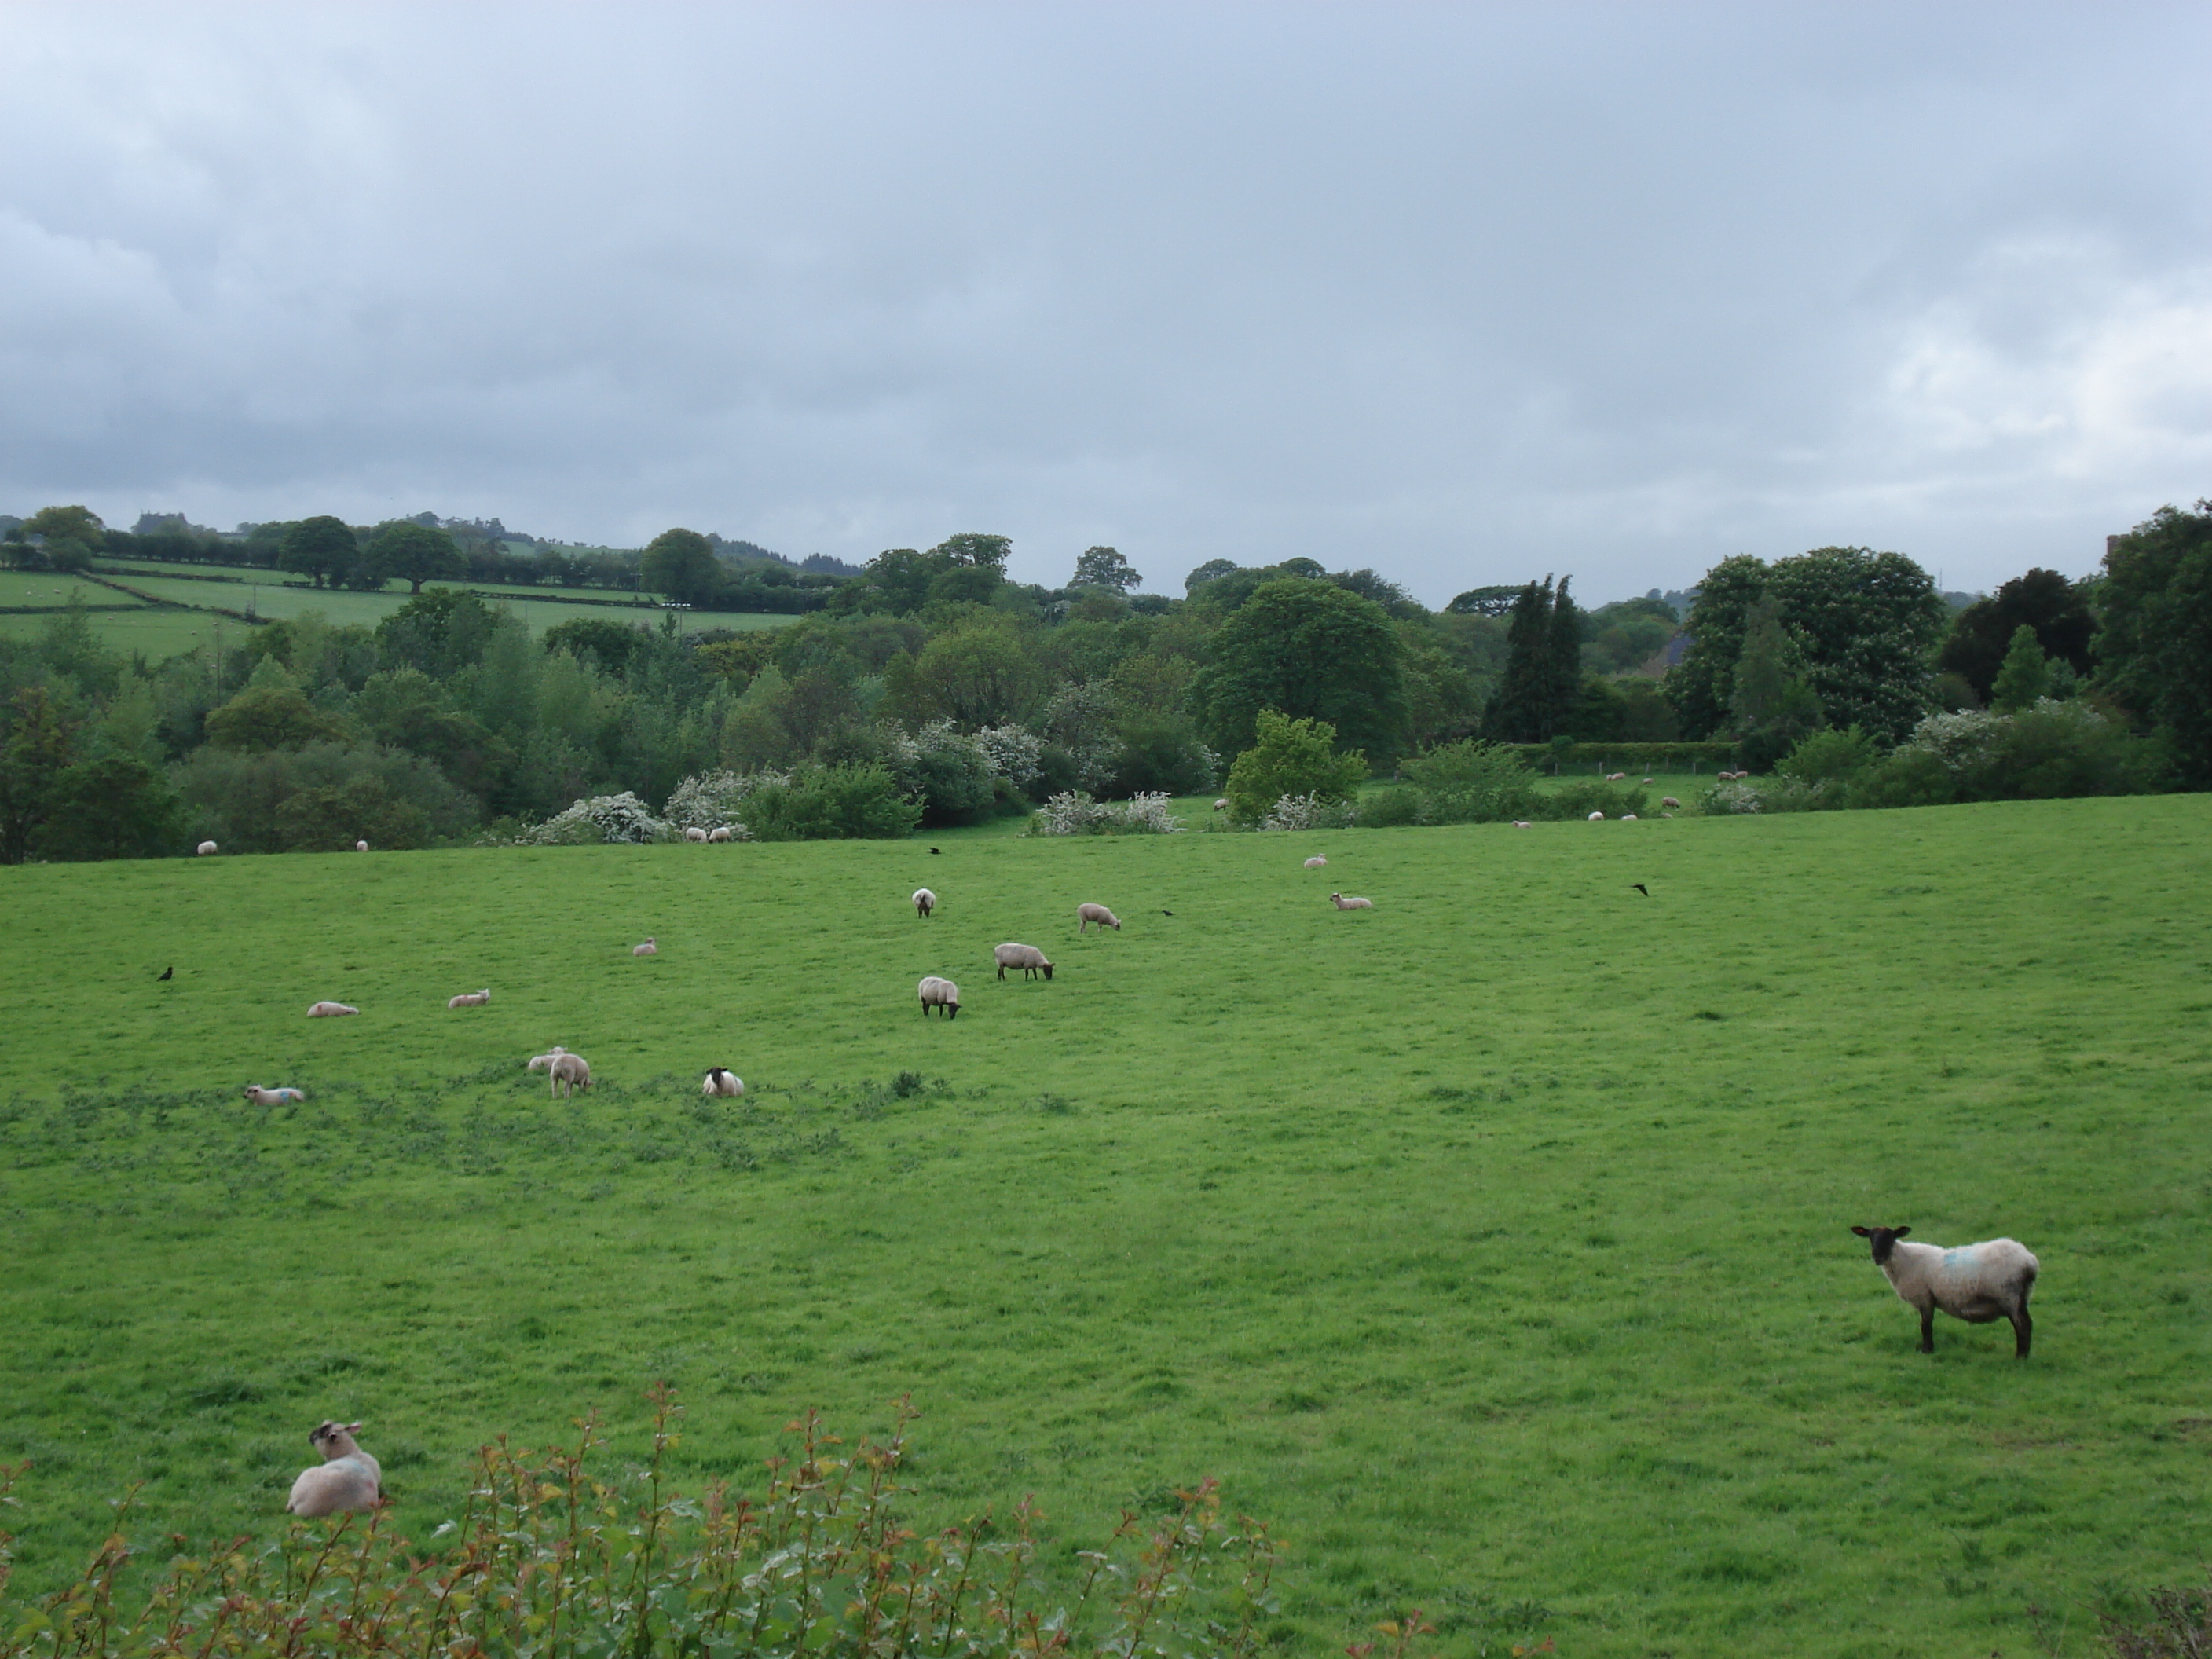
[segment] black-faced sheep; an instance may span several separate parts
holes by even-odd
[[[708,1068],[702,1083],[702,1096],[710,1097],[736,1097],[744,1095],[744,1087],[741,1079],[726,1068],[716,1066]]]
[[[2008,1237],[1950,1249],[1903,1241],[1911,1227],[1853,1226],[1850,1231],[1870,1241],[1873,1260],[1888,1279],[1899,1298],[1919,1311],[1921,1322],[1920,1352],[1933,1353],[1933,1314],[1937,1309],[1968,1322],[1984,1323],[2007,1318],[2015,1332],[2017,1358],[2029,1356],[2033,1327],[2027,1302],[2040,1270],[2037,1257]]]
[[[958,988],[955,983],[941,976],[931,975],[920,980],[917,988],[921,1011],[926,1018],[933,1007],[942,1008],[948,1020],[956,1018],[959,1006]]]
[[[365,1425],[358,1421],[346,1425],[326,1420],[310,1433],[310,1442],[326,1461],[301,1472],[294,1483],[285,1508],[296,1517],[313,1518],[342,1512],[373,1510],[381,1497],[380,1468],[376,1460],[360,1448],[353,1437]]]
[[[928,919],[938,902],[937,896],[933,890],[925,887],[916,890],[911,897],[919,919]]]
[[[1004,980],[1008,968],[1022,969],[1025,979],[1034,977],[1040,970],[1047,981],[1052,978],[1054,964],[1036,947],[1016,942],[1007,942],[995,947],[994,955],[998,979]]]

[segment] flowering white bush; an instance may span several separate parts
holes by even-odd
[[[751,839],[739,818],[742,804],[754,791],[769,785],[787,786],[791,781],[787,774],[773,769],[742,774],[720,769],[708,774],[686,776],[671,793],[663,809],[663,817],[672,829],[731,827],[734,839]]]
[[[579,800],[551,818],[518,835],[511,844],[525,846],[588,845],[605,843],[646,843],[671,840],[676,834],[666,821],[653,816],[647,806],[634,793],[629,792]]]
[[[1031,819],[1028,833],[1033,836],[1065,836],[1094,834],[1168,834],[1182,832],[1183,825],[1166,811],[1170,798],[1164,793],[1140,793],[1124,802],[1098,802],[1082,791],[1054,794]]]
[[[1346,801],[1325,801],[1314,793],[1281,796],[1256,827],[1261,830],[1304,830],[1349,826],[1353,820],[1353,806]]]
[[[1717,784],[1705,793],[1699,803],[1700,810],[1706,814],[1757,813],[1762,810],[1763,803],[1759,787],[1748,781],[1739,781]]]
[[[1904,746],[1932,752],[1954,772],[1961,771],[1982,759],[2009,718],[1989,710],[1961,710],[1929,715],[1919,721]]]
[[[1018,726],[1007,724],[980,728],[973,735],[973,741],[980,747],[997,775],[1005,778],[1015,789],[1026,791],[1041,775],[1040,757],[1042,744],[1041,738]]]

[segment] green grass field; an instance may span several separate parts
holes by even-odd
[[[2212,798],[2197,796],[1756,818],[1142,839],[562,849],[210,860],[1,871],[0,1053],[15,1097],[0,1113],[0,1461],[23,1458],[20,1583],[43,1587],[69,1571],[137,1481],[137,1536],[277,1529],[283,1493],[323,1416],[363,1418],[410,1537],[458,1512],[469,1449],[499,1431],[539,1443],[596,1404],[635,1453],[649,1381],[672,1378],[690,1405],[684,1477],[750,1476],[795,1412],[818,1403],[850,1434],[882,1428],[892,1396],[914,1394],[925,1522],[1038,1493],[1057,1551],[1098,1540],[1120,1510],[1208,1474],[1286,1541],[1284,1651],[1331,1654],[1409,1603],[1440,1625],[1431,1651],[1471,1656],[1550,1638],[1568,1656],[2027,1654],[2063,1620],[2065,1652],[2090,1651],[2098,1614],[2199,1573],[2212,1455]],[[1935,1357],[1847,1226],[1877,1219],[1943,1243],[2010,1233],[2042,1257],[2035,1357],[2016,1364],[2008,1328],[1939,1321]],[[556,1041],[590,1057],[599,1087],[558,1103],[520,1063]],[[994,981],[991,946],[1034,942],[1059,964],[1051,984]],[[957,1023],[920,1016],[913,982],[937,971],[964,988]],[[696,1077],[712,1061],[747,1079],[744,1100],[702,1103]],[[246,1081],[305,1086],[304,1108],[248,1108]],[[1114,904],[1124,932],[1075,938],[1079,900]],[[357,1003],[358,1019],[306,1021],[316,997]],[[489,1008],[447,1012],[446,996],[489,984]],[[1334,912],[1332,888],[1372,896],[1372,913]],[[943,903],[924,924],[906,900],[925,881]]]

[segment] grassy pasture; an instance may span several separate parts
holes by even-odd
[[[142,1480],[137,1533],[270,1530],[315,1420],[362,1416],[411,1537],[458,1510],[466,1451],[498,1431],[542,1442],[596,1403],[635,1452],[649,1379],[674,1379],[690,1404],[684,1474],[749,1476],[806,1403],[860,1433],[914,1392],[925,1521],[1037,1492],[1060,1546],[1095,1542],[1119,1510],[1208,1473],[1288,1543],[1284,1650],[1324,1654],[1411,1602],[1442,1626],[1435,1650],[1470,1656],[1550,1636],[1565,1655],[1976,1655],[2035,1651],[2030,1602],[2067,1621],[2071,1653],[2141,1586],[2192,1577],[2212,1546],[2203,1498],[2212,1470],[2212,797],[1749,818],[1117,840],[559,849],[188,860],[1,871],[0,1055],[16,1095],[0,1112],[0,1460],[26,1457],[21,1579],[52,1583],[106,1524],[105,1500]],[[2010,1232],[2042,1256],[2035,1358],[2016,1364],[2008,1329],[1939,1321],[1935,1357],[1846,1226],[1880,1218],[1942,1243]],[[556,1104],[520,1061],[555,1041],[589,1055],[601,1086]],[[1006,938],[1041,945],[1059,965],[1051,984],[994,981],[988,951]],[[957,1023],[919,1016],[913,981],[941,970],[964,988]],[[697,1073],[719,1060],[746,1077],[745,1100],[702,1103]],[[246,1081],[304,1085],[304,1108],[246,1108]],[[1075,938],[1073,905],[1113,903],[1126,931]],[[305,1021],[318,996],[359,1004],[358,1019]],[[489,1008],[447,1012],[447,995],[486,984]],[[1334,913],[1331,888],[1372,895],[1373,913]],[[926,881],[944,902],[927,924],[905,902]]]

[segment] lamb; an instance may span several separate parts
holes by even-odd
[[[1036,947],[1009,941],[995,947],[994,955],[1000,981],[1004,979],[1009,967],[1023,969],[1024,979],[1032,977],[1040,971],[1048,982],[1052,978],[1054,965]]]
[[[337,1017],[356,1015],[359,1012],[356,1007],[331,1000],[319,1000],[311,1006],[307,1013],[309,1018]]]
[[[196,848],[196,855],[203,856],[218,854],[219,848],[216,841],[203,841]]]
[[[633,957],[646,957],[658,954],[656,939],[649,936],[646,940],[632,948]]]
[[[959,1005],[958,988],[955,983],[939,975],[924,976],[919,982],[917,989],[922,1012],[926,1018],[932,1007],[943,1007],[948,1020],[956,1018]]]
[[[1310,870],[1325,867],[1328,862],[1325,857],[1317,855],[1304,860],[1304,867]]]
[[[732,1097],[742,1096],[745,1091],[742,1079],[724,1067],[714,1066],[708,1068],[702,1083],[702,1096]]]
[[[2033,1328],[2027,1304],[2040,1268],[2036,1256],[2008,1237],[1950,1249],[1902,1242],[1911,1227],[1853,1227],[1850,1231],[1870,1241],[1873,1261],[1882,1269],[1900,1299],[1919,1310],[1921,1323],[1920,1352],[1933,1353],[1933,1313],[1937,1309],[1970,1323],[1987,1323],[2005,1317],[2015,1330],[2016,1358],[2029,1357]]]
[[[369,845],[366,840],[357,840],[355,848],[356,852],[365,853],[369,850]]]
[[[726,825],[720,825],[708,831],[707,838],[710,843],[726,843],[733,841],[733,833],[732,828]]]
[[[1106,906],[1091,902],[1079,904],[1079,934],[1086,932],[1089,925],[1095,923],[1120,931],[1122,924]]]
[[[250,1103],[263,1106],[271,1106],[281,1103],[304,1102],[304,1092],[297,1088],[287,1086],[267,1088],[258,1085],[246,1085],[243,1091],[243,1097]]]
[[[695,826],[686,828],[684,831],[684,839],[687,843],[707,844],[709,839],[708,831],[703,828]]]
[[[548,1071],[550,1093],[556,1098],[561,1095],[564,1083],[571,1095],[579,1088],[589,1089],[591,1079],[589,1065],[580,1055],[571,1054],[557,1045],[547,1054],[532,1057],[526,1069]]]
[[[1371,900],[1363,896],[1346,897],[1340,893],[1333,893],[1330,896],[1332,903],[1338,910],[1370,909],[1374,907]]]
[[[381,1499],[380,1468],[375,1458],[360,1449],[354,1437],[365,1425],[359,1422],[343,1425],[327,1419],[310,1433],[310,1442],[326,1461],[303,1471],[295,1481],[285,1508],[296,1517],[314,1518],[341,1512],[372,1510]]]
[[[916,890],[911,897],[919,918],[927,920],[939,901],[933,890],[925,887]]]
[[[474,993],[460,994],[450,998],[447,1006],[449,1010],[465,1007],[482,1006],[489,1002],[491,994],[488,988]]]
[[[1669,796],[1662,798],[1661,806],[1665,809],[1680,810],[1682,804],[1678,799]]]

